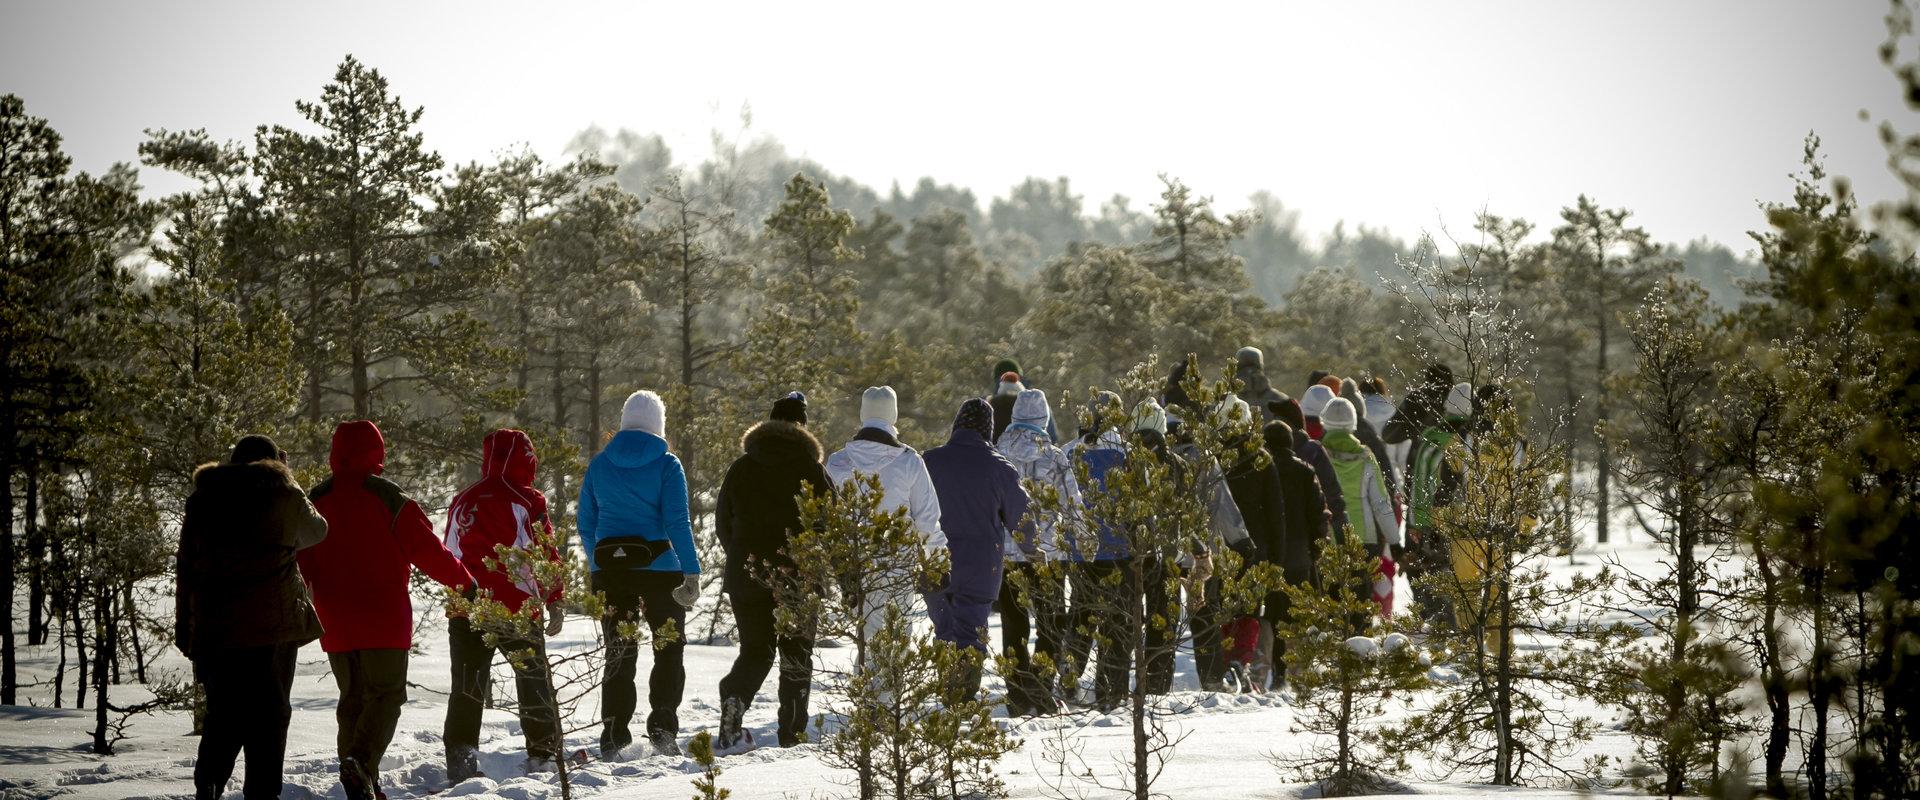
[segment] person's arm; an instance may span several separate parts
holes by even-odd
[[[463,588],[475,585],[473,577],[459,559],[448,550],[442,538],[435,535],[431,522],[416,502],[407,499],[393,521],[393,537],[410,563],[435,581],[449,587]]]
[[[290,483],[287,496],[281,503],[283,542],[297,551],[307,549],[317,545],[325,539],[328,531],[327,521],[315,508],[305,492]]]
[[[732,516],[732,508],[735,501],[735,469],[729,468],[717,495],[714,512],[715,535],[729,561],[737,557]]]
[[[577,502],[575,524],[578,537],[590,566],[593,562],[593,555],[597,538],[597,525],[596,474],[590,465],[585,473]]]
[[[700,575],[701,567],[691,529],[688,490],[684,469],[678,459],[674,457],[670,459],[663,473],[662,501],[662,518],[667,538],[679,562],[682,573],[689,575]]]
[[[1368,507],[1365,513],[1370,513],[1379,534],[1378,540],[1397,548],[1403,546],[1401,535],[1392,507],[1392,503],[1376,465],[1369,464],[1363,473],[1363,499]]]
[[[1322,450],[1312,465],[1316,472],[1330,517],[1330,524],[1336,528],[1346,527],[1350,525],[1349,517],[1344,494],[1337,475],[1330,460]]]
[[[186,658],[192,659],[191,645],[194,631],[195,604],[198,587],[197,572],[192,555],[198,535],[198,522],[193,500],[189,498],[180,531],[179,545],[176,552],[175,589],[175,645]]]
[[[1031,499],[1021,482],[1018,470],[1009,466],[1001,472],[1002,494],[1002,526],[1004,530],[1019,532],[1026,537],[1025,542],[1032,544],[1037,549],[1037,535],[1033,533],[1035,526],[1032,520],[1028,519]]]
[[[947,549],[948,543],[941,525],[941,512],[937,496],[923,458],[915,455],[912,466],[914,470],[909,501],[909,510],[916,527],[924,537],[924,546],[929,551]]]

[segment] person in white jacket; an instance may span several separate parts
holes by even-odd
[[[862,428],[843,448],[826,458],[825,470],[837,487],[843,487],[857,474],[878,476],[883,494],[881,511],[905,509],[928,552],[946,549],[947,543],[940,524],[940,505],[922,455],[897,439],[898,399],[890,385],[867,388],[861,399]],[[882,611],[888,604],[898,607],[903,615],[915,613],[917,604],[912,581],[897,575],[883,582],[890,588],[863,599],[864,630],[869,640],[876,635],[883,621]]]
[[[1007,700],[1009,717],[1054,713],[1058,707],[1057,700],[1034,671],[1029,653],[1029,632],[1038,627],[1038,642],[1033,651],[1059,664],[1065,646],[1064,615],[1064,570],[1054,570],[1050,578],[1034,567],[1037,562],[1064,560],[1066,550],[1056,538],[1076,522],[1083,502],[1070,457],[1049,437],[1050,407],[1044,391],[1029,389],[1019,392],[1011,409],[1010,423],[997,440],[996,449],[1016,467],[1031,497],[1043,497],[1042,486],[1058,498],[1057,506],[1044,509],[1039,502],[1029,507],[1029,516],[1017,533],[1010,531],[1005,552],[1010,576],[1001,582],[1000,601],[1003,652],[1016,662],[1018,673],[1008,681]]]

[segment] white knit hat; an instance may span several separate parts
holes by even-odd
[[[1026,389],[1018,394],[1011,412],[1011,421],[1015,423],[1031,423],[1044,427],[1050,418],[1050,408],[1047,397],[1041,389]]]
[[[1153,431],[1165,436],[1168,428],[1166,411],[1156,402],[1150,398],[1140,402],[1133,411],[1134,430],[1139,431]]]
[[[640,390],[631,394],[624,403],[621,416],[621,430],[639,430],[664,438],[665,426],[665,411],[663,402],[655,392],[648,390]]]
[[[1002,375],[996,389],[996,395],[1017,395],[1026,389],[1018,374],[1013,372],[1007,372]]]
[[[1345,398],[1335,398],[1328,402],[1319,416],[1324,427],[1334,430],[1354,431],[1357,426],[1357,412],[1352,403]]]
[[[1323,416],[1323,411],[1332,400],[1337,399],[1330,388],[1320,384],[1315,384],[1304,393],[1299,402],[1303,416],[1311,418]]]
[[[898,401],[896,393],[891,386],[869,387],[862,395],[860,414],[863,426],[891,428],[897,424],[898,412]]]
[[[1471,416],[1473,409],[1474,392],[1472,387],[1469,383],[1463,382],[1455,385],[1451,388],[1444,405],[1444,412],[1446,416],[1463,418]]]
[[[1244,424],[1254,419],[1250,404],[1235,395],[1227,395],[1221,400],[1217,409],[1217,424],[1224,425],[1233,425]]]

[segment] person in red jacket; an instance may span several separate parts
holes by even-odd
[[[477,580],[478,588],[516,614],[535,596],[544,607],[545,635],[558,635],[562,625],[561,586],[540,587],[532,575],[512,575],[487,565],[489,558],[499,563],[495,548],[540,549],[548,560],[559,561],[545,495],[532,486],[538,465],[530,437],[520,430],[500,429],[484,437],[482,478],[459,493],[449,507],[445,543]],[[524,639],[498,638],[493,645],[462,616],[448,621],[453,680],[443,734],[450,785],[480,775],[477,756],[483,699],[488,689],[493,653],[534,653],[531,658],[508,659],[515,666],[520,718],[529,761],[549,770],[558,750],[558,711],[545,673],[545,638],[538,629]]]
[[[329,525],[325,541],[299,553],[299,563],[324,632],[320,639],[341,694],[336,710],[342,787],[350,800],[377,798],[379,761],[391,740],[406,693],[406,673],[414,616],[409,589],[410,567],[416,567],[439,583],[459,589],[473,586],[473,578],[457,558],[443,546],[422,508],[382,474],[386,448],[380,431],[372,421],[360,420],[341,423],[334,432],[330,457],[331,476],[311,489],[309,497]]]

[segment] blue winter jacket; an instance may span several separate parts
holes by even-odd
[[[646,565],[645,570],[699,574],[700,566],[691,531],[687,485],[682,463],[668,450],[666,440],[642,430],[622,430],[591,460],[579,496],[577,516],[578,533],[592,569],[599,570],[593,555],[597,542],[617,537],[635,537],[649,541],[670,543],[671,548]]]
[[[1126,459],[1126,452],[1116,440],[1110,441],[1104,436],[1097,444],[1081,447],[1075,451],[1074,456],[1087,464],[1090,486],[1082,489],[1083,498],[1104,491],[1106,476],[1111,469],[1122,466]],[[1068,546],[1069,557],[1073,562],[1127,560],[1130,556],[1130,546],[1124,531],[1115,528],[1103,520],[1092,520],[1097,531],[1098,543],[1096,552],[1089,558],[1077,544]]]
[[[928,450],[923,456],[940,506],[941,526],[946,535],[952,563],[949,585],[954,594],[983,602],[991,602],[999,593],[1007,532],[1015,530],[1026,514],[1029,500],[1017,469],[986,442],[977,430],[957,429],[945,445]]]

